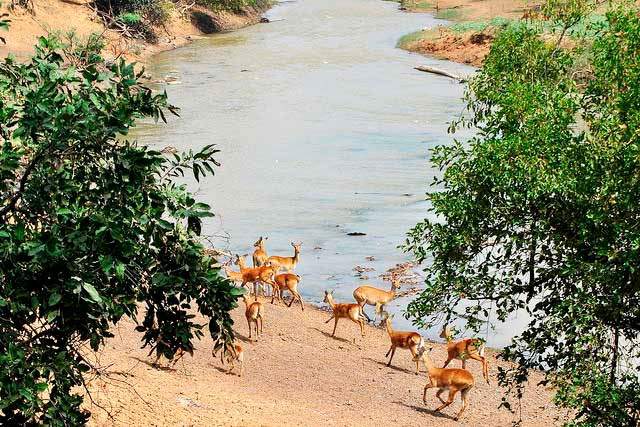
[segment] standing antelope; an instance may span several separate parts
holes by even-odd
[[[225,272],[227,278],[231,281],[238,284],[242,284],[243,282],[243,277],[242,272],[238,272],[234,271],[229,267],[225,265],[225,266],[222,267]]]
[[[331,336],[334,338],[338,321],[341,318],[347,318],[360,325],[361,334],[364,338],[364,319],[360,312],[360,307],[358,304],[348,303],[335,303],[333,299],[333,291],[325,291],[325,296],[323,301],[331,306],[332,310],[332,316],[324,323],[327,323],[333,319],[334,319],[334,328]]]
[[[302,299],[297,289],[300,280],[300,276],[290,273],[286,273],[282,274],[279,274],[274,277],[275,286],[273,290],[272,301],[273,302],[276,292],[280,301],[282,301],[282,291],[287,290],[292,294],[292,298],[288,306],[289,308],[297,298],[300,303],[303,312],[304,310],[304,304]]]
[[[440,333],[440,337],[446,339],[447,343],[447,349],[448,357],[443,367],[444,368],[454,359],[458,359],[462,361],[462,368],[466,369],[466,359],[472,359],[480,361],[483,366],[483,376],[488,385],[490,384],[488,376],[488,367],[486,359],[484,356],[484,344],[481,340],[473,338],[469,339],[464,339],[454,342],[450,330],[446,324]]]
[[[428,381],[424,388],[423,397],[423,403],[427,405],[426,396],[428,388],[438,388],[436,396],[443,404],[434,410],[439,412],[452,403],[459,390],[461,393],[462,407],[454,419],[459,420],[468,405],[468,393],[474,385],[474,379],[471,373],[465,369],[451,368],[436,368],[429,355],[425,353],[425,347],[423,347],[415,359],[422,359],[427,367],[428,375]],[[449,391],[448,401],[444,401],[440,396],[445,390]],[[430,352],[432,347],[429,347]]]
[[[275,271],[285,270],[290,273],[292,273],[299,261],[300,248],[303,242],[298,243],[290,242],[294,249],[294,256],[290,257],[272,256],[268,257],[267,262],[278,269]]]
[[[391,347],[384,357],[388,357],[391,353],[387,366],[390,366],[397,347],[410,350],[414,360],[416,363],[416,374],[419,374],[419,358],[418,356],[424,344],[422,336],[418,332],[398,331],[394,331],[392,327],[392,316],[385,318],[386,329],[391,342]]]
[[[267,253],[265,249],[265,242],[269,237],[261,237],[254,244],[255,249],[252,256],[253,262],[253,267],[259,267],[264,265],[267,261],[268,257]]]
[[[359,306],[362,314],[366,317],[368,321],[372,321],[363,309],[366,304],[375,306],[375,311],[376,315],[380,315],[383,310],[385,305],[395,298],[396,294],[396,290],[400,287],[398,280],[394,278],[391,282],[391,289],[387,291],[374,287],[366,285],[360,286],[354,290],[353,295]]]
[[[247,268],[246,263],[244,258],[246,255],[241,256],[237,255],[236,256],[235,264],[239,266],[242,274],[242,285],[246,287],[248,283],[253,283],[255,301],[258,298],[257,291],[258,284],[268,284],[272,285],[274,276],[276,271],[276,268],[269,265],[253,268]]]
[[[256,324],[255,325],[256,335],[256,342],[259,336],[262,332],[263,326],[263,315],[264,309],[263,304],[257,301],[250,303],[244,295],[242,298],[244,302],[245,306],[245,316],[247,320],[249,328],[249,339],[253,338],[252,337],[252,323]]]
[[[234,370],[236,361],[240,364],[240,369],[239,376],[242,377],[244,370],[244,352],[242,346],[235,341],[229,350],[223,350],[220,357],[222,364],[226,363],[225,362],[225,357],[226,355],[226,360],[231,366],[227,373],[230,374]],[[216,355],[215,346],[212,350],[212,355],[215,359]]]

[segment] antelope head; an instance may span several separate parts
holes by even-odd
[[[326,303],[330,304],[331,299],[332,301],[333,290],[329,291],[325,290],[324,293],[324,297],[323,302]]]

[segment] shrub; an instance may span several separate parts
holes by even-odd
[[[197,202],[184,185],[173,180],[192,170],[197,181],[214,170],[216,150],[212,147],[169,157],[125,138],[139,118],[164,119],[167,112],[175,112],[164,93],[156,94],[141,84],[132,64],[121,60],[107,68],[99,54],[99,43],[92,39],[85,47],[64,48],[57,39],[41,37],[32,60],[23,63],[7,57],[0,65],[0,425],[83,425],[90,415],[80,409],[83,398],[72,390],[82,385],[87,371],[100,372],[85,355],[88,348],[98,351],[122,317],[145,320],[137,326],[145,346],[150,346],[155,354],[171,359],[179,350],[192,351],[194,339],[202,337],[206,327],[220,347],[232,341],[230,312],[240,292],[221,276],[199,242],[201,219],[212,215],[208,205]],[[198,312],[205,318],[204,325],[195,317]]]

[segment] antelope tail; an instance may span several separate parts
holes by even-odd
[[[484,357],[485,351],[485,345],[484,343],[480,346],[479,351],[479,355],[482,357]]]

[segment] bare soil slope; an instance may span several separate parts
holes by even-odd
[[[198,6],[193,6],[182,14],[176,10],[168,24],[157,29],[158,39],[157,43],[150,43],[139,40],[127,38],[115,31],[105,29],[102,22],[86,4],[91,0],[33,0],[34,10],[30,11],[18,8],[14,10],[8,10],[8,1],[2,2],[0,12],[7,12],[11,21],[9,32],[2,34],[8,40],[6,45],[0,44],[0,57],[5,57],[10,53],[20,57],[30,56],[39,37],[51,33],[65,34],[72,30],[79,38],[85,38],[92,33],[103,34],[108,42],[104,56],[110,59],[122,55],[134,60],[141,60],[161,51],[179,47],[204,34],[236,29],[258,23],[264,11],[248,8],[241,13],[236,14],[224,11],[213,12]]]
[[[246,353],[244,377],[226,373],[218,359],[211,357],[211,339],[198,342],[194,357],[187,356],[177,364],[175,370],[151,368],[146,349],[140,349],[140,335],[133,331],[133,323],[122,322],[116,335],[98,356],[101,364],[109,367],[110,377],[92,380],[89,389],[95,404],[88,402],[86,406],[93,413],[91,425],[154,426],[164,425],[195,426],[289,426],[334,425],[345,426],[390,425],[413,426],[508,426],[517,416],[498,408],[503,391],[494,384],[498,363],[492,351],[488,351],[492,386],[483,382],[479,363],[471,361],[468,365],[476,380],[476,386],[470,393],[470,407],[459,424],[451,419],[461,406],[459,398],[440,415],[432,411],[438,404],[434,391],[429,391],[427,406],[422,404],[422,393],[427,374],[416,375],[409,351],[398,349],[391,367],[385,367],[388,338],[384,330],[367,327],[365,339],[360,337],[357,325],[341,319],[335,338],[329,337],[334,323],[324,324],[330,314],[309,306],[303,313],[298,305],[290,308],[265,303],[266,310],[264,335],[255,343],[246,341],[248,329],[244,316],[244,307],[235,310],[236,329]],[[555,424],[560,413],[551,403],[551,391],[534,385],[542,375],[535,373],[523,402],[522,415],[526,426],[547,426]],[[436,344],[432,355],[438,365],[445,360],[444,345]],[[111,412],[112,419],[97,404]],[[459,367],[460,361],[453,361],[453,367]]]

